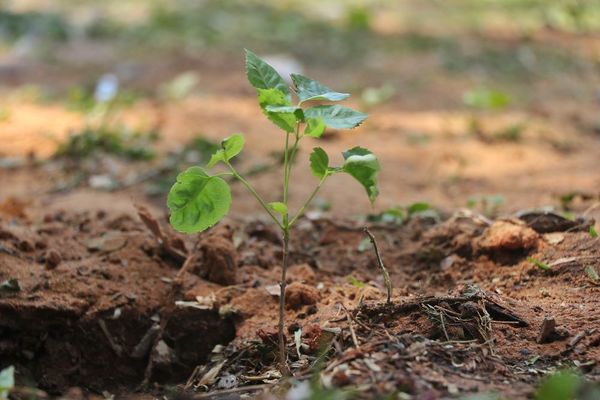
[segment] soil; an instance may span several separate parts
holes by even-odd
[[[323,384],[355,390],[358,397],[369,398],[399,390],[421,399],[456,398],[464,394],[495,391],[511,399],[530,398],[541,378],[558,369],[576,366],[589,380],[600,381],[600,283],[589,270],[600,271],[600,242],[588,230],[600,216],[597,99],[598,37],[543,30],[522,36],[512,32],[451,32],[469,53],[486,46],[516,60],[531,46],[559,47],[578,60],[580,69],[531,74],[498,84],[479,63],[462,74],[443,69],[439,52],[418,52],[330,66],[307,61],[306,74],[355,95],[362,88],[392,84],[398,91],[390,100],[370,108],[368,121],[351,132],[328,131],[320,143],[338,164],[340,152],[359,144],[373,150],[381,162],[380,195],[374,209],[352,179],[342,176],[328,181],[307,217],[300,220],[293,233],[286,308],[288,354],[293,375],[303,382],[319,370]],[[91,41],[76,49],[61,49],[70,57],[55,63],[29,59],[2,62],[0,138],[0,368],[15,364],[18,387],[38,387],[49,395],[74,399],[93,398],[228,398],[279,394],[290,385],[276,370],[275,348],[282,245],[279,233],[259,217],[260,208],[240,185],[233,184],[234,203],[229,218],[203,234],[183,236],[169,229],[164,192],[150,196],[144,183],[170,154],[198,135],[217,142],[234,132],[244,132],[247,144],[238,166],[241,171],[260,170],[282,146],[282,134],[260,115],[254,91],[246,84],[240,55],[207,48],[192,56],[182,50],[171,54],[123,55],[108,43]],[[135,162],[107,154],[72,161],[53,157],[61,141],[85,125],[85,116],[60,104],[15,94],[22,84],[36,84],[60,94],[119,66],[136,71],[136,80],[122,84],[147,94],[156,92],[157,84],[190,70],[198,73],[200,92],[181,101],[159,104],[150,95],[119,112],[118,121],[141,130],[160,127],[154,162]],[[462,94],[483,82],[509,86],[515,102],[502,112],[473,112],[462,105]],[[307,155],[317,143],[308,137],[301,146],[289,195],[297,202],[311,194],[316,181],[309,171]],[[432,203],[439,215],[418,215],[399,223],[365,222],[365,215],[417,201]],[[258,191],[273,200],[280,196],[280,170],[267,170],[250,178]],[[362,230],[365,223],[376,238],[393,283],[392,303],[386,304],[386,288],[377,259]],[[97,189],[92,183],[94,175],[110,175],[124,185]],[[397,24],[375,27],[385,35],[399,34]],[[546,205],[580,219],[538,210]],[[510,127],[521,126],[518,137],[501,136]],[[505,202],[495,204],[489,195],[502,194]],[[434,34],[447,35],[443,27],[429,26]],[[356,99],[347,105],[363,109]]]
[[[399,388],[420,398],[440,398],[454,394],[494,390],[513,398],[526,398],[544,373],[558,365],[579,365],[591,380],[599,379],[600,346],[598,284],[583,271],[587,265],[597,265],[600,258],[598,243],[584,228],[540,234],[517,218],[492,222],[475,214],[452,215],[440,223],[431,218],[416,218],[400,226],[371,224],[394,285],[392,304],[385,304],[385,286],[373,251],[359,246],[364,238],[361,226],[349,220],[303,219],[293,237],[287,304],[288,349],[293,373],[301,377],[309,373],[319,351],[329,348],[322,378],[339,387],[362,387],[361,396],[369,397]],[[260,222],[221,224],[202,235],[181,237],[170,231],[161,216],[162,232],[189,260],[183,265],[134,213],[53,211],[36,220],[3,215],[0,225],[0,280],[17,279],[19,291],[3,291],[0,301],[0,317],[2,366],[16,364],[18,383],[32,383],[54,395],[78,386],[93,392],[131,393],[151,381],[159,392],[169,384],[179,384],[179,391],[224,390],[227,379],[236,379],[231,387],[251,386],[247,393],[268,389],[278,376],[274,359],[281,247],[276,234]],[[545,318],[553,318],[556,324],[539,338]],[[546,272],[527,260],[527,256],[544,262],[552,268]],[[302,333],[298,350],[293,337],[299,328]],[[226,279],[233,268],[235,282]]]

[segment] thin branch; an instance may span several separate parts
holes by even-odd
[[[312,201],[322,186],[326,179],[327,175],[325,175],[320,181],[319,183],[309,197],[301,207],[296,213],[289,223],[289,227],[291,227],[297,220],[299,218],[302,216],[306,208]]]
[[[363,228],[364,233],[368,236],[374,248],[378,264],[382,272],[387,290],[387,304],[391,304],[392,286],[390,277],[381,257],[377,243],[375,238],[371,232],[369,231],[367,227]]]
[[[246,187],[259,203],[280,229],[284,230],[284,227],[280,221],[277,218],[273,212],[262,198],[249,182],[242,177],[228,161],[226,164],[230,169],[233,174],[233,176],[237,179]]]

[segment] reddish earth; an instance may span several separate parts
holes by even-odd
[[[386,306],[384,284],[373,251],[359,246],[364,238],[361,226],[347,220],[303,219],[294,235],[287,304],[288,348],[293,374],[306,377],[320,351],[328,348],[322,373],[324,381],[342,387],[359,387],[364,398],[398,389],[422,398],[438,398],[457,393],[496,390],[514,399],[528,396],[541,376],[555,366],[579,365],[590,379],[599,379],[600,344],[598,286],[584,271],[585,266],[599,264],[598,238],[589,237],[586,221],[565,230],[540,217],[527,223],[540,231],[558,227],[563,232],[539,233],[517,218],[492,222],[474,213],[462,213],[439,222],[427,217],[415,218],[400,226],[371,224],[394,284],[393,302]],[[0,301],[1,365],[16,364],[19,384],[34,384],[53,395],[77,386],[96,392],[130,393],[145,384],[158,383],[151,391],[163,391],[170,384],[179,384],[179,390],[222,390],[237,386],[236,393],[269,390],[279,376],[274,363],[277,290],[281,244],[276,232],[259,222],[221,224],[204,234],[184,237],[172,233],[160,217],[161,231],[152,233],[137,215],[111,212],[50,212],[40,218],[28,218],[29,209],[4,203],[0,228],[0,280],[17,279],[20,291],[3,291]],[[552,266],[547,273],[526,260],[527,255]],[[544,318],[556,321],[540,338]],[[294,331],[302,329],[300,349],[294,343]],[[146,224],[152,226],[153,219],[146,211]],[[363,283],[352,285],[350,276]]]

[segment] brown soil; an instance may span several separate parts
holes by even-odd
[[[585,265],[599,265],[598,240],[579,230],[541,234],[517,220],[490,222],[475,215],[456,215],[439,224],[431,219],[414,219],[401,226],[372,226],[395,286],[393,304],[386,305],[382,278],[372,250],[359,251],[358,244],[364,239],[361,227],[346,221],[302,219],[293,241],[287,316],[289,355],[294,374],[305,377],[320,348],[331,345],[323,377],[338,386],[364,385],[364,397],[401,387],[409,393],[436,398],[459,392],[496,390],[515,399],[527,396],[543,373],[551,367],[578,363],[592,380],[600,377],[597,362],[600,358],[598,286],[584,272]],[[259,223],[220,225],[204,235],[178,238],[165,227],[164,233],[185,252],[196,256],[180,273],[181,264],[134,215],[105,212],[52,212],[37,220],[3,217],[0,227],[0,280],[17,279],[21,291],[3,293],[0,299],[1,365],[16,364],[18,382],[32,383],[55,395],[77,385],[93,391],[131,392],[147,379],[151,382],[185,384],[186,390],[220,390],[232,374],[238,386],[271,382],[277,375],[273,358],[281,243],[267,240],[269,228]],[[553,317],[557,326],[538,344],[541,325],[546,317]],[[525,260],[529,256],[553,266],[548,273]],[[300,357],[293,339],[297,329],[302,329]],[[232,267],[237,282],[222,281]],[[218,364],[217,374],[207,379],[206,372]],[[210,356],[217,343],[228,346]],[[350,275],[365,284],[350,284]]]

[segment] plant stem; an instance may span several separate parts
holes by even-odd
[[[291,374],[287,364],[286,345],[284,338],[285,322],[285,305],[286,283],[286,279],[289,254],[289,228],[285,228],[283,232],[283,240],[284,244],[283,253],[282,272],[280,284],[279,320],[278,327],[278,335],[280,372],[285,376]]]
[[[259,203],[263,207],[267,213],[273,220],[279,228],[283,230],[284,226],[277,218],[273,212],[266,203],[252,186],[249,182],[242,177],[229,162],[225,162],[231,171],[234,177],[240,181],[251,193]]]
[[[279,319],[278,328],[278,336],[280,372],[285,376],[289,376],[291,373],[287,364],[286,345],[284,338],[285,324],[285,308],[286,280],[289,256],[289,236],[290,232],[289,215],[287,211],[282,218],[282,226],[284,247],[283,251],[282,272],[280,284]],[[300,138],[299,134],[300,130],[300,124],[296,123],[295,141],[290,153],[289,140],[289,133],[286,132],[284,162],[283,202],[288,207],[288,199],[289,179],[291,171],[293,157],[295,154]]]
[[[326,179],[327,175],[325,175],[320,181],[309,197],[297,212],[293,218],[291,220],[288,225],[290,228],[295,223],[298,218],[302,216],[306,208],[312,201],[322,186]]]
[[[379,266],[382,271],[383,276],[387,291],[387,299],[386,303],[391,304],[392,289],[392,285],[390,277],[381,257],[377,243],[374,236],[367,227],[363,228],[364,233],[368,236],[373,246]]]
[[[285,142],[284,159],[284,166],[283,189],[283,202],[287,207],[288,201],[288,175],[289,153],[289,133],[286,132]],[[286,225],[285,216],[284,217],[284,226]]]

